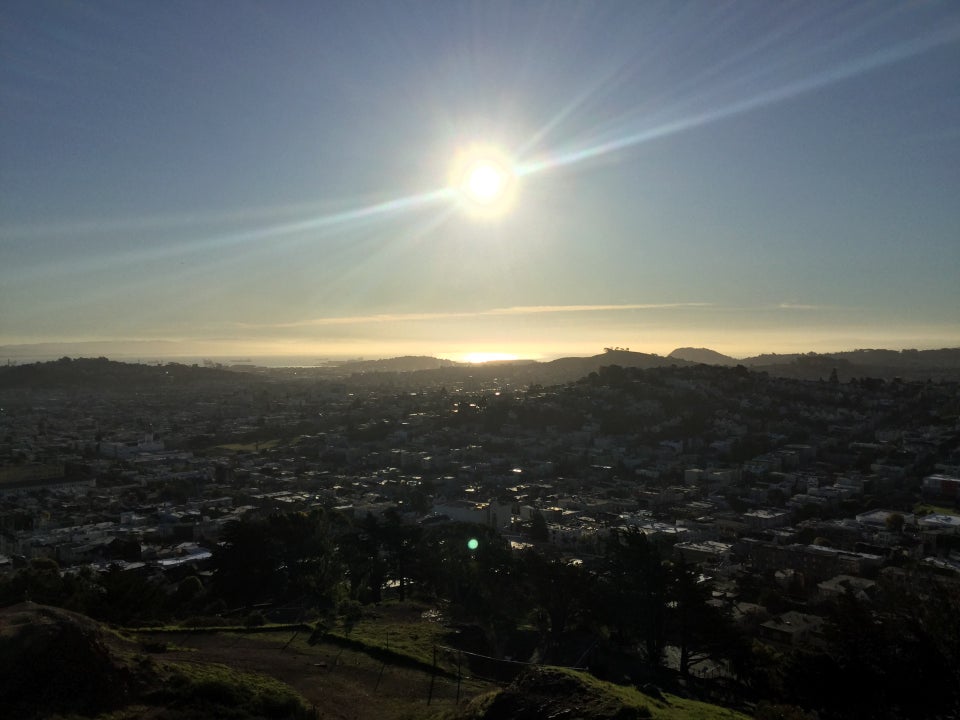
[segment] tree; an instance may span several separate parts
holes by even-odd
[[[406,589],[411,571],[415,564],[415,556],[417,543],[420,537],[421,531],[419,527],[406,525],[402,523],[399,515],[393,508],[385,513],[384,522],[380,524],[380,554],[385,563],[387,579],[395,581],[397,585],[401,599],[406,598]]]
[[[722,608],[710,603],[711,595],[710,587],[701,577],[698,571],[692,566],[680,562],[669,566],[670,598],[670,626],[671,632],[680,649],[679,667],[681,674],[688,675],[692,665],[724,654],[733,642],[735,635],[729,615]]]
[[[824,628],[825,649],[818,652],[794,652],[785,659],[782,697],[789,702],[815,710],[826,720],[854,717],[866,717],[883,719],[949,717],[960,708],[960,593],[914,575],[909,585],[884,584],[875,602],[866,601],[849,590],[829,607]]]
[[[65,598],[64,578],[56,561],[50,558],[40,557],[31,560],[28,566],[17,570],[10,579],[0,585],[0,605],[12,604],[26,600],[37,602],[42,604],[61,605]]]
[[[332,538],[329,519],[325,511],[317,509],[309,513],[298,512],[271,516],[269,522],[274,545],[278,550],[280,565],[290,595],[306,599],[317,605],[328,609],[333,606],[337,587],[343,577],[342,568]]]
[[[102,573],[99,578],[99,583],[103,590],[98,616],[103,619],[120,624],[129,624],[135,621],[144,621],[155,620],[163,614],[162,609],[167,599],[166,588],[160,583],[130,571],[125,571],[115,564],[110,566],[106,573]]]
[[[895,533],[900,533],[904,527],[905,519],[901,513],[897,512],[893,512],[888,515],[885,520],[885,525],[888,530]]]
[[[603,596],[606,601],[609,622],[624,644],[639,643],[647,663],[656,671],[662,664],[666,641],[666,626],[668,578],[664,565],[656,550],[647,540],[645,535],[634,526],[624,531],[611,531],[606,547]]]
[[[549,530],[545,518],[540,510],[535,510],[531,515],[529,532],[531,540],[542,542],[549,540]]]
[[[227,523],[223,530],[221,544],[214,549],[211,563],[214,569],[213,584],[218,594],[229,602],[253,603],[277,592],[285,591],[283,577],[279,570],[279,552],[266,520],[245,518]]]
[[[386,577],[386,565],[380,553],[381,539],[379,521],[369,513],[365,518],[349,527],[337,536],[337,546],[345,567],[346,576],[349,582],[349,598],[362,603],[379,602],[382,598],[382,590]]]
[[[542,661],[549,662],[560,644],[569,625],[575,617],[583,612],[587,604],[585,591],[589,586],[589,576],[582,566],[570,564],[559,559],[550,559],[534,549],[523,553],[520,558],[520,568],[528,591],[527,598],[532,602],[541,634],[540,655]]]
[[[265,599],[298,597],[320,606],[330,606],[334,599],[336,588],[343,576],[341,567],[332,538],[329,518],[321,509],[308,513],[290,513],[273,515],[266,519],[243,519],[228,523],[224,529],[223,542],[213,552],[214,587],[227,601],[249,603]]]
[[[527,599],[523,595],[523,577],[506,541],[491,528],[481,525],[457,523],[434,528],[418,546],[418,557],[424,585],[432,585],[439,596],[449,599],[452,612],[465,620],[474,622],[483,633],[491,654],[501,658],[505,653],[508,643],[515,633],[518,620]]]

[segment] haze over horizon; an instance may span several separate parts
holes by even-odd
[[[960,346],[960,5],[948,3],[610,3],[490,2],[330,4],[299,2],[213,4],[104,2],[69,5],[41,0],[8,3],[0,16],[0,337],[1,360],[44,347],[54,356],[97,347],[107,356],[330,357],[429,355],[457,360],[484,353],[536,359],[597,354],[607,345],[663,355],[680,346],[707,347],[728,355]]]

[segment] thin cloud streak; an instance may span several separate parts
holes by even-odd
[[[360,316],[318,318],[307,320],[273,324],[240,324],[241,327],[254,328],[288,328],[377,323],[431,321],[502,316],[518,316],[553,313],[618,312],[622,311],[674,309],[712,307],[713,303],[691,302],[681,303],[658,303],[636,304],[524,306],[518,306],[466,312],[416,313],[390,313]]]
[[[776,306],[776,309],[785,310],[789,310],[806,311],[830,309],[830,306],[809,304],[787,303],[781,303]]]

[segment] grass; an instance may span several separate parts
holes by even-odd
[[[697,701],[681,698],[667,694],[666,697],[670,704],[669,708],[658,708],[654,711],[653,718],[668,720],[750,720],[750,716],[736,711]]]
[[[335,623],[318,645],[309,645],[310,632],[286,626],[258,628],[255,634],[249,628],[233,626],[220,629],[218,634],[255,637],[257,642],[284,646],[307,657],[314,656],[330,663],[330,668],[348,668],[357,673],[362,689],[386,667],[407,667],[407,683],[422,684],[424,692],[429,681],[435,647],[449,645],[449,629],[439,622],[428,620],[421,615],[432,606],[408,601],[387,601],[373,608],[367,608],[360,619],[348,630],[341,621]],[[195,703],[239,703],[253,714],[265,717],[297,717],[296,713],[271,716],[269,712],[303,706],[303,699],[287,685],[271,678],[243,674],[221,665],[195,666],[189,663],[170,671],[175,694],[185,702]],[[566,674],[576,679],[584,689],[576,692],[576,701],[586,703],[584,717],[651,718],[655,720],[748,720],[748,716],[732,710],[667,694],[661,699],[648,696],[636,689],[599,680],[588,673],[558,668],[544,668],[545,672]],[[385,702],[381,716],[407,720],[480,717],[501,692],[479,678],[465,677],[463,681],[463,699],[474,698],[458,711],[448,707],[423,707],[421,698],[378,698],[376,702]],[[444,693],[448,704],[456,682],[456,654],[441,650],[437,656],[437,668],[446,673],[446,679],[438,678],[437,691]],[[196,628],[167,626],[141,630],[190,634]],[[346,670],[335,670],[328,682],[347,677]],[[163,661],[157,661],[160,670],[169,666]],[[126,716],[117,716],[116,720],[126,720]],[[617,715],[625,707],[627,714]],[[331,643],[339,649],[330,650]]]
[[[241,633],[263,633],[299,630],[300,625],[295,623],[266,623],[262,625],[250,626],[233,624],[229,625],[203,625],[173,624],[132,628],[125,628],[123,632],[135,635],[144,634],[182,633],[186,634]]]
[[[296,678],[281,677],[299,690],[321,708],[351,707],[356,713],[355,717],[367,720],[462,720],[455,710],[457,683],[455,675],[439,673],[435,676],[417,660],[368,649],[352,640],[348,644],[329,637],[314,644],[309,643],[310,632],[275,631],[246,636],[230,633],[222,634],[223,642],[218,647],[215,637],[198,639],[209,650],[229,648],[231,653],[250,658],[256,656],[269,662],[270,657],[293,659],[298,667],[308,668],[307,675]],[[461,706],[467,699],[496,687],[489,682],[465,676],[461,683]],[[278,672],[289,673],[289,663],[279,663]],[[432,695],[432,705],[426,705],[427,696]],[[258,668],[259,672],[273,673],[270,669]],[[208,651],[201,650],[197,655],[203,657]]]
[[[96,715],[93,720],[139,720],[156,710],[146,705],[133,704],[113,711]],[[91,720],[89,717],[75,714],[69,714],[65,715],[55,715],[50,720]]]
[[[491,711],[500,718],[515,712],[529,717],[531,712],[554,717],[613,718],[625,720],[749,720],[749,716],[724,708],[667,694],[661,699],[650,697],[632,687],[621,686],[600,680],[586,673],[557,668],[544,667],[541,676],[529,684],[521,679],[520,687],[484,693],[471,699],[464,708],[462,717],[476,720]],[[571,684],[569,677],[577,681]]]
[[[442,624],[421,619],[419,615],[430,607],[411,603],[385,603],[373,611],[365,612],[363,618],[354,625],[349,634],[343,626],[334,627],[329,634],[369,647],[402,654],[426,664],[432,663],[434,646],[445,646],[449,644],[448,630]],[[750,720],[748,715],[706,703],[665,694],[665,701],[651,697],[632,687],[619,685],[601,680],[588,673],[560,668],[548,669],[575,677],[588,690],[595,701],[596,716],[603,716],[606,712],[615,713],[620,704],[637,711],[637,717],[648,717],[659,720]],[[500,691],[493,691],[479,695],[470,703],[472,715],[490,705]],[[438,653],[438,665],[444,670],[456,672],[455,658],[449,653]]]
[[[651,697],[632,687],[613,684],[596,678],[588,673],[564,669],[562,672],[575,676],[586,685],[613,696],[626,705],[633,707],[644,706],[651,710],[651,717],[657,720],[751,720],[748,716],[733,710],[702,702],[679,697],[668,693],[664,693],[665,702]]]
[[[420,615],[429,606],[408,602],[386,602],[374,610],[366,612],[348,634],[342,625],[337,625],[328,634],[371,648],[401,654],[427,665],[432,664],[434,646],[447,646],[449,630],[440,623],[422,619]],[[647,709],[654,720],[749,720],[749,716],[718,706],[665,694],[665,702],[646,695],[632,687],[618,685],[600,680],[586,672],[555,668],[550,669],[577,678],[595,697],[600,717],[608,707],[613,713],[620,704],[638,711],[637,717],[645,717]],[[494,691],[478,696],[471,703],[472,713],[491,704],[499,691]],[[449,653],[441,652],[438,656],[438,666],[447,671],[456,671],[455,661]]]
[[[414,603],[388,602],[374,610],[364,612],[363,616],[349,631],[341,624],[334,626],[327,634],[374,649],[405,656],[425,665],[432,666],[434,647],[447,645],[449,630],[439,623],[421,618],[421,613],[431,608]],[[442,653],[438,653],[438,664],[442,665]]]
[[[348,629],[341,621],[334,624],[327,633],[334,641],[341,639],[352,645],[406,657],[426,666],[432,666],[434,646],[447,646],[449,630],[440,623],[423,619],[420,614],[432,607],[414,602],[387,601],[374,609],[365,611],[361,619]],[[310,633],[297,624],[267,624],[253,628],[242,625],[198,626],[176,624],[124,629],[131,635],[212,633],[233,634],[257,634],[273,641],[273,633],[283,634],[285,643],[289,638],[288,634],[298,630],[305,639]],[[438,665],[442,657],[438,653]]]
[[[956,515],[959,511],[954,508],[945,506],[940,506],[927,503],[919,503],[913,507],[913,512],[915,515],[928,514],[935,514]]]
[[[423,619],[419,616],[428,606],[421,607],[413,603],[393,602],[379,606],[376,610],[367,610],[362,618],[348,630],[340,621],[328,629],[320,641],[367,655],[378,662],[400,665],[425,672],[432,672],[434,660],[434,648],[437,647],[436,666],[440,673],[455,674],[457,669],[456,656],[446,648],[449,642],[449,630],[439,623]],[[256,636],[260,641],[291,646],[305,652],[309,652],[311,631],[284,626],[266,626],[257,629]],[[241,636],[249,634],[247,628],[231,628],[222,629],[222,634]]]
[[[236,709],[252,717],[279,718],[298,718],[307,716],[308,706],[304,698],[286,684],[268,676],[237,671],[224,665],[207,664],[168,663],[163,666],[165,677],[160,699],[167,705],[182,706],[201,709],[212,717],[223,714],[218,709],[225,708]]]
[[[633,687],[619,685],[598,679],[589,673],[561,668],[543,668],[549,673],[557,673],[575,678],[583,686],[585,693],[577,695],[577,706],[587,717],[625,717],[648,718],[655,720],[750,720],[749,716],[735,711],[699,701],[691,700],[665,693],[662,700],[647,695]],[[479,698],[475,704],[489,706],[496,694]],[[621,706],[628,708],[636,714],[619,714]]]
[[[105,638],[110,640],[110,654],[114,661],[125,667],[143,690],[138,691],[130,704],[95,715],[95,720],[133,720],[144,717],[152,717],[158,720],[197,720],[214,717],[236,720],[304,720],[312,716],[306,699],[287,684],[268,675],[239,671],[218,663],[170,660],[165,657],[166,652],[197,653],[197,649],[154,640],[133,630],[118,630],[102,626]],[[50,715],[51,720],[89,720],[88,716],[69,713],[65,715]]]

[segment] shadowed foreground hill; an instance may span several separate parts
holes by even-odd
[[[744,715],[728,709],[653,691],[652,695],[598,680],[586,673],[547,668],[531,669],[506,688],[464,677],[464,701],[458,706],[452,701],[460,696],[460,684],[448,677],[434,677],[429,670],[385,662],[382,653],[367,657],[363,650],[309,642],[305,633],[294,643],[289,631],[259,633],[254,637],[242,637],[232,630],[193,633],[185,628],[153,629],[135,640],[77,613],[23,602],[0,611],[0,717],[22,720],[135,720],[199,720],[212,717],[236,720],[302,720],[320,717],[344,720],[509,720],[572,719],[589,720],[748,720]],[[411,639],[423,631],[423,622],[410,624]],[[403,630],[393,625],[393,648]]]
[[[0,705],[2,717],[32,720],[80,715],[88,717],[133,718],[149,717],[155,720],[185,720],[199,718],[229,717],[234,720],[275,719],[299,720],[311,716],[301,697],[289,687],[271,678],[238,672],[221,665],[163,662],[145,654],[142,646],[77,613],[27,602],[0,610]]]
[[[134,671],[108,646],[106,637],[98,624],[89,618],[63,610],[26,603],[0,610],[0,705],[13,712],[6,717],[41,717],[50,712],[81,712],[87,714],[124,705],[132,695],[137,682]]]
[[[718,720],[725,718],[732,720],[747,720],[748,716],[735,711],[654,691],[658,697],[646,695],[634,689],[598,680],[587,674],[558,669],[540,668],[525,672],[511,685],[503,690],[475,698],[467,707],[463,715],[470,720],[539,720],[559,718],[575,720]]]
[[[526,673],[508,688],[486,698],[479,698],[476,702],[476,720],[539,720],[543,718],[562,717],[574,710],[582,720],[597,720],[611,718],[618,720],[630,720],[653,717],[647,705],[627,703],[611,694],[589,686],[576,677],[562,672],[541,670]]]

